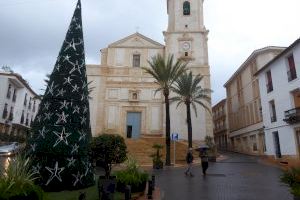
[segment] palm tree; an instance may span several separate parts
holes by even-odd
[[[186,63],[181,60],[177,60],[174,65],[173,62],[174,60],[173,55],[168,57],[166,61],[162,56],[158,54],[158,55],[154,57],[149,61],[148,62],[150,66],[150,68],[143,68],[146,72],[152,75],[159,87],[156,91],[162,91],[165,99],[166,124],[166,131],[165,129],[166,135],[166,165],[169,166],[171,165],[170,154],[170,121],[169,100],[169,96],[172,84],[175,82],[178,77],[186,71],[186,67],[187,63]]]
[[[183,102],[186,106],[187,121],[188,129],[188,147],[192,149],[192,134],[191,109],[191,104],[195,112],[196,118],[197,116],[197,111],[196,104],[198,104],[203,107],[210,112],[211,112],[210,108],[206,103],[210,104],[210,93],[213,91],[209,89],[202,88],[199,84],[203,78],[200,74],[193,76],[192,72],[187,73],[185,72],[177,79],[175,85],[172,89],[178,96],[176,96],[170,99],[171,102],[178,102],[177,107]]]

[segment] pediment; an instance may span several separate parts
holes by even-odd
[[[110,48],[164,48],[164,45],[161,44],[139,33],[134,33],[136,34],[133,34],[124,38],[113,43],[108,46]]]

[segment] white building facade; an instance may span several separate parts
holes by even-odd
[[[128,138],[136,138],[148,136],[164,136],[165,126],[165,115],[164,98],[161,92],[156,93],[158,86],[152,77],[144,71],[141,67],[149,67],[148,61],[154,56],[159,54],[165,57],[170,55],[174,55],[174,61],[181,59],[188,61],[188,67],[195,75],[199,73],[204,76],[202,84],[203,88],[210,88],[210,75],[208,61],[207,38],[208,31],[205,28],[203,22],[203,0],[190,0],[186,1],[180,0],[167,0],[169,21],[167,30],[164,34],[166,45],[161,44],[139,33],[133,34],[109,45],[105,48],[101,50],[101,65],[87,65],[88,80],[92,82],[90,86],[95,88],[91,94],[90,106],[91,114],[91,125],[93,137],[103,133],[116,133]],[[197,107],[198,117],[193,114],[192,118],[193,130],[193,139],[198,140],[203,140],[206,135],[213,136],[212,131],[212,119],[210,114],[202,107]],[[187,139],[186,109],[185,105],[180,106],[176,109],[176,105],[171,104],[170,110],[171,120],[171,132],[175,132],[180,133],[180,139]]]
[[[4,135],[12,137],[13,136],[17,136],[25,138],[27,131],[30,127],[37,113],[40,102],[40,100],[37,95],[30,87],[26,81],[18,74],[12,72],[8,72],[0,71],[0,127],[0,132],[2,140],[5,139]]]
[[[294,43],[262,68],[256,74],[259,80],[259,87],[261,96],[261,100],[266,146],[266,150],[265,154],[280,161],[285,161],[289,163],[298,162],[300,153],[299,143],[300,141],[300,38],[294,42]]]

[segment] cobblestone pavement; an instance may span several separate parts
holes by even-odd
[[[153,172],[156,176],[156,185],[160,188],[162,199],[167,200],[291,200],[293,199],[286,186],[279,182],[279,177],[282,171],[277,167],[263,164],[255,157],[232,153],[225,153],[227,159],[213,163],[209,163],[209,166],[206,177],[203,176],[199,165],[193,167],[194,177],[186,177],[184,174],[184,168],[167,168],[163,170]]]

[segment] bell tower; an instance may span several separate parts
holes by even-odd
[[[188,67],[195,75],[200,74],[205,77],[202,80],[202,88],[211,88],[210,81],[210,69],[208,61],[208,53],[207,40],[208,30],[204,27],[203,12],[203,4],[204,0],[167,0],[168,26],[167,30],[163,32],[166,44],[165,49],[165,56],[174,55],[174,59],[182,59],[188,62]],[[197,118],[192,110],[193,140],[203,140],[206,134],[207,135],[213,136],[211,115],[200,106],[197,106]],[[171,116],[178,116],[175,114],[179,112],[179,119],[171,118],[171,132],[178,132],[187,135],[186,118],[186,109],[184,105],[179,107],[176,110],[176,105],[172,105],[171,110]]]

